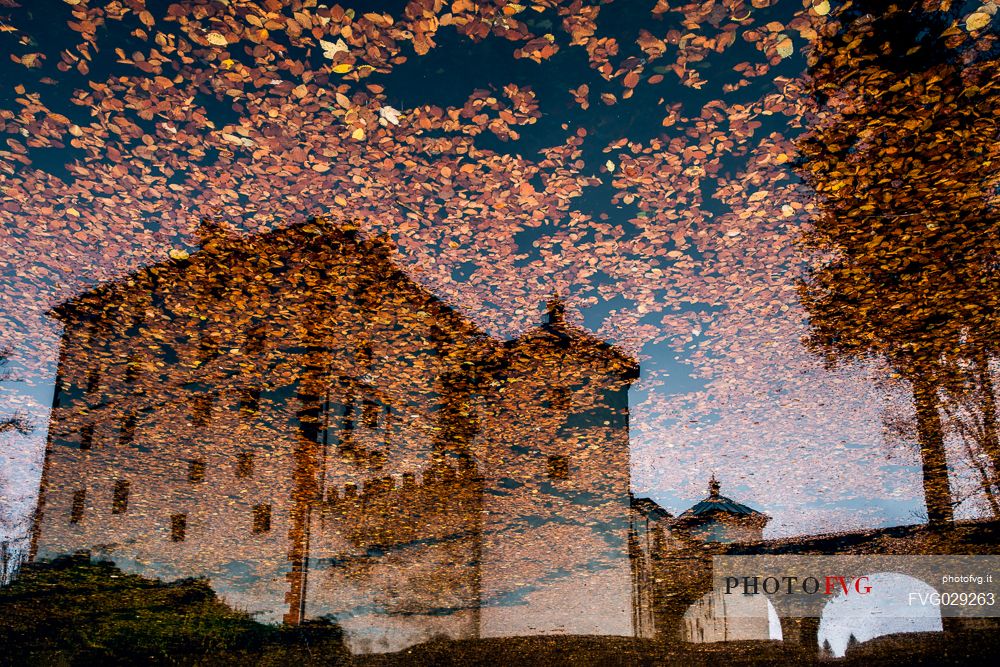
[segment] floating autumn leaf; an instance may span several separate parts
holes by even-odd
[[[527,58],[539,63],[549,58],[559,51],[559,46],[555,43],[553,34],[546,34],[541,37],[536,38],[529,41],[522,47],[515,50],[514,55],[515,58]]]
[[[347,45],[342,38],[334,42],[323,40],[319,40],[319,44],[323,50],[324,57],[328,59],[334,59],[338,53],[345,53],[349,50]]]
[[[44,54],[40,53],[29,53],[20,57],[19,61],[24,67],[31,68],[36,68],[41,67]],[[16,61],[19,60],[14,56],[11,57]]]
[[[781,58],[787,58],[794,54],[794,45],[791,39],[783,35],[776,45],[776,51]]]
[[[228,41],[226,37],[220,33],[216,32],[211,32],[206,35],[206,40],[211,44],[217,46],[228,46]]]
[[[222,132],[222,138],[226,141],[230,143],[246,147],[251,147],[255,146],[255,142],[252,139],[234,134]]]
[[[812,9],[817,15],[824,16],[828,14],[830,10],[830,5],[829,0],[822,0],[818,3],[813,5]]]
[[[380,119],[380,123],[384,126],[388,124],[399,125],[400,111],[390,106],[386,105],[381,107],[379,111]]]
[[[169,250],[168,254],[170,258],[179,261],[188,259],[190,255],[187,250],[173,248]]]
[[[966,21],[966,27],[969,32],[980,30],[987,26],[991,21],[992,18],[989,13],[982,11],[978,11],[969,15]]]
[[[379,27],[387,27],[393,24],[393,19],[389,14],[365,13],[363,17]]]

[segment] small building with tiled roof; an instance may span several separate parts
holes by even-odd
[[[705,498],[678,516],[671,527],[677,537],[706,542],[719,542],[724,543],[760,540],[764,528],[770,519],[768,515],[720,494],[721,485],[713,474],[709,482],[709,495]]]

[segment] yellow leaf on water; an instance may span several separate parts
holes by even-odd
[[[353,139],[358,140],[363,140],[365,137],[365,133],[364,129],[359,127],[354,130],[351,135]]]
[[[813,6],[813,11],[817,14],[821,16],[827,15],[830,10],[830,4],[828,0],[820,0],[822,1]]]
[[[984,12],[978,12],[978,11],[969,15],[969,16],[966,20],[966,28],[970,31],[975,31],[981,29],[990,23],[991,19],[990,15]]]
[[[220,33],[213,32],[207,34],[206,38],[209,43],[218,46],[228,46],[228,41],[226,37]]]
[[[791,39],[786,36],[776,45],[777,54],[782,58],[786,58],[791,56],[794,52],[794,45]]]
[[[352,65],[348,64],[338,64],[334,65],[332,69],[335,73],[342,74],[348,73],[352,69]]]

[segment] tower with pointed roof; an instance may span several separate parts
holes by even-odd
[[[557,296],[548,300],[542,322],[503,344],[498,365],[489,373],[490,381],[475,407],[483,430],[475,453],[487,492],[483,498],[483,510],[490,522],[483,539],[481,589],[481,635],[485,637],[518,634],[643,634],[651,631],[651,622],[636,623],[632,615],[609,614],[608,609],[632,609],[633,560],[629,553],[629,387],[639,373],[637,361],[624,351],[599,339],[567,318],[564,302]],[[548,582],[544,588],[525,578],[527,572],[540,573],[534,578]],[[518,604],[502,604],[516,594]]]
[[[713,473],[708,484],[708,496],[678,516],[671,527],[677,536],[695,541],[724,543],[754,541],[762,539],[763,530],[770,519],[768,515],[720,494],[721,485]]]

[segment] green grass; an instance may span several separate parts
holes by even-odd
[[[0,663],[13,665],[164,664],[345,664],[349,658],[338,626],[327,623],[314,623],[294,628],[263,624],[221,602],[205,580],[190,579],[169,583],[126,574],[109,562],[93,562],[84,557],[70,557],[26,566],[12,585],[0,590]]]

